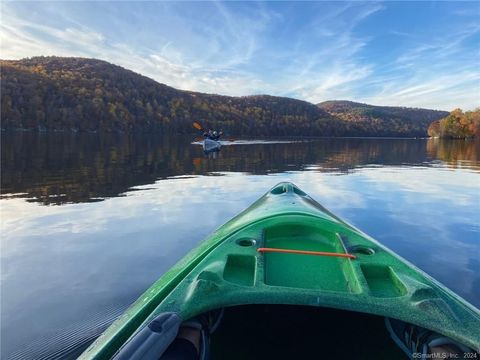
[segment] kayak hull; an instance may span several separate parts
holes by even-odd
[[[205,152],[212,152],[219,151],[221,147],[221,142],[206,138],[203,143],[203,148]]]
[[[164,275],[133,304],[80,358],[85,359],[108,359],[140,328],[160,313],[173,311],[185,319],[216,308],[247,304],[271,304],[302,305],[339,309],[394,318],[438,332],[478,351],[480,347],[480,311],[421,271],[368,236],[331,213],[291,183],[280,183],[246,210],[221,227]],[[303,253],[291,253],[292,249]]]

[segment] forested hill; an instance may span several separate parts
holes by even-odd
[[[240,97],[232,97],[183,91],[175,89],[123,68],[100,60],[80,58],[37,57],[16,61],[1,61],[1,129],[62,130],[85,131],[120,131],[182,133],[192,133],[192,121],[201,121],[207,126],[223,129],[227,134],[250,135],[369,136],[425,136],[429,123],[445,116],[444,112],[417,109],[395,108],[389,109],[404,109],[396,112],[374,111],[382,108],[359,104],[372,110],[362,115],[357,121],[325,105],[339,103],[332,102],[315,105],[301,100],[264,95]]]
[[[2,128],[97,130],[114,131],[153,131],[178,133],[193,132],[192,122],[208,120],[206,125],[223,129],[226,133],[239,134],[280,135],[292,134],[297,135],[335,133],[336,129],[329,114],[310,103],[294,99],[266,96],[231,97],[180,91],[120,67],[99,60],[78,58],[39,57],[17,61],[2,61]]]
[[[347,101],[328,101],[317,104],[318,107],[326,111],[334,117],[344,121],[348,124],[349,131],[355,132],[363,130],[370,134],[390,136],[397,134],[411,134],[417,136],[426,136],[425,131],[433,121],[440,119],[449,114],[445,111],[414,108],[384,106],[377,106]]]

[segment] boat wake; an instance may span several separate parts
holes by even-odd
[[[222,146],[226,146],[247,145],[270,144],[280,144],[297,143],[309,141],[310,140],[231,140],[233,141],[227,140],[221,140],[223,141],[219,141]],[[203,141],[195,141],[190,144],[197,145],[203,145]]]

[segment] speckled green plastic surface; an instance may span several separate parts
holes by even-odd
[[[80,359],[108,359],[143,325],[163,311],[176,311],[185,319],[215,308],[247,304],[296,304],[340,309],[395,318],[433,330],[480,351],[480,311],[421,271],[357,229],[332,214],[291,183],[280,183],[246,210],[220,228],[184,258],[154,284],[81,355]],[[256,252],[259,247],[350,253],[358,257],[353,259],[294,254],[268,253]]]

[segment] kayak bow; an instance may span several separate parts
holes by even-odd
[[[287,304],[339,309],[397,319],[429,329],[479,351],[480,347],[480,311],[429,276],[368,236],[331,213],[293,184],[280,183],[240,214],[222,226],[172,268],[154,284],[84,352],[80,359],[109,359],[140,329],[161,313],[174,312],[184,320],[213,309],[248,304]]]
[[[218,141],[207,138],[204,140],[203,147],[204,151],[206,152],[210,152],[219,151],[221,147],[221,143]]]

